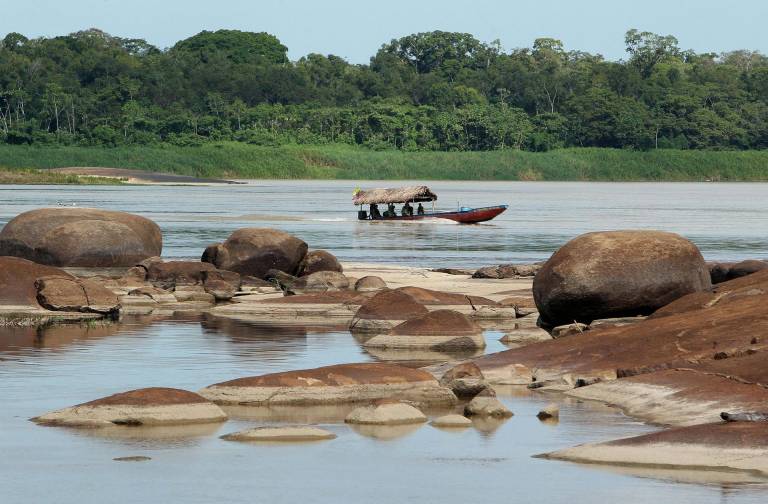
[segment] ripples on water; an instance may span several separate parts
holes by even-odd
[[[276,227],[298,235],[314,248],[329,249],[344,260],[397,263],[418,266],[476,266],[505,262],[526,262],[543,260],[567,240],[583,232],[612,229],[653,228],[677,232],[695,241],[708,259],[768,258],[768,200],[765,196],[766,185],[757,183],[566,183],[497,182],[428,182],[440,198],[438,208],[453,209],[458,205],[479,206],[508,202],[510,209],[490,223],[465,227],[449,221],[383,222],[358,222],[350,199],[355,181],[257,181],[244,185],[212,186],[90,186],[0,186],[0,226],[22,211],[60,203],[130,211],[156,220],[163,230],[165,241],[164,255],[171,257],[199,257],[206,244],[224,239],[235,228],[250,226]],[[389,181],[364,183],[365,187],[410,184]]]

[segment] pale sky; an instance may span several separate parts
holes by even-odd
[[[416,32],[437,30],[469,32],[485,43],[500,38],[503,48],[529,47],[537,37],[561,38],[567,48],[599,53],[613,60],[624,57],[623,37],[627,29],[632,28],[677,36],[682,48],[705,52],[719,52],[737,49],[754,49],[768,54],[768,33],[764,26],[768,16],[767,0],[580,0],[480,0],[466,1],[444,0],[382,0],[374,2],[347,0],[6,0],[0,0],[0,37],[15,30],[29,37],[61,35],[94,26],[120,37],[143,38],[162,49],[200,31],[226,28],[250,31],[265,31],[276,35],[289,49],[289,56],[293,61],[310,52],[339,55],[354,63],[366,63],[382,44],[398,37]]]

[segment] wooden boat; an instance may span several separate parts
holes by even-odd
[[[355,190],[352,202],[359,207],[358,220],[406,221],[437,218],[450,220],[460,223],[471,224],[489,221],[505,211],[509,205],[500,205],[477,208],[461,207],[454,211],[435,211],[434,204],[438,197],[426,186],[409,187],[389,189]],[[384,204],[388,205],[401,204],[406,206],[399,212],[386,211],[380,214],[377,205]],[[432,210],[423,212],[413,209],[413,205],[420,205],[425,202],[432,202]],[[370,205],[370,212],[364,209],[362,205]],[[410,212],[406,209],[410,208]]]

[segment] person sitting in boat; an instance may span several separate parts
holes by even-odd
[[[371,219],[379,219],[381,218],[381,214],[376,204],[371,204],[370,207],[370,213]]]
[[[389,205],[388,203],[388,209],[383,216],[388,217],[394,217],[398,214],[396,214],[396,210],[394,204],[390,203]]]
[[[417,209],[417,214],[420,215],[424,215],[425,213],[425,211],[423,205],[420,203],[419,202]]]
[[[405,217],[406,216],[412,216],[413,214],[413,209],[410,204],[407,201],[403,206],[401,215]]]

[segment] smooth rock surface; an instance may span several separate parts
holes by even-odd
[[[317,427],[309,426],[261,426],[221,436],[221,439],[232,441],[261,442],[302,442],[326,440],[333,439],[337,437],[334,433]]]
[[[37,289],[37,298],[40,305],[49,310],[56,311],[79,312],[90,312],[104,314],[116,313],[120,307],[120,302],[118,298],[113,292],[90,280],[86,279],[69,278],[58,276],[46,276],[37,279],[35,285]]]
[[[513,416],[513,413],[495,397],[484,395],[478,395],[471,400],[465,407],[465,415],[472,416],[506,418]]]
[[[430,422],[430,425],[441,428],[464,428],[471,427],[473,424],[471,420],[461,415],[455,414],[449,414],[436,418]]]
[[[407,293],[397,290],[385,290],[376,294],[362,304],[355,314],[350,324],[350,330],[364,332],[384,332],[409,319],[428,314],[428,310]]]
[[[587,324],[596,319],[650,314],[655,310],[685,295],[709,289],[711,284],[709,271],[697,247],[690,241],[676,234],[657,231],[614,231],[583,234],[558,249],[535,276],[533,287],[533,293],[542,321],[549,326],[568,324],[577,321]]]
[[[585,463],[597,463],[609,465],[698,470],[734,470],[755,473],[768,477],[768,424],[736,423],[707,424],[666,430],[645,435],[601,443],[587,444],[546,454],[545,458]]]
[[[226,421],[227,416],[219,407],[197,394],[179,389],[163,388],[145,388],[117,394],[74,406],[51,412],[32,419],[36,423],[49,425],[81,427],[102,427],[112,425],[124,425],[128,426],[143,425],[149,426],[158,425],[178,425]]]
[[[302,277],[314,273],[322,271],[329,271],[341,273],[343,272],[343,268],[341,264],[335,256],[329,252],[324,250],[314,250],[308,252],[299,266],[297,276]]]
[[[67,279],[75,279],[72,275],[58,268],[43,265],[21,258],[5,256],[0,258],[0,306],[15,307],[24,307],[37,309],[41,308],[37,298],[38,290],[35,283],[38,278],[56,276]]]
[[[418,409],[410,405],[397,401],[388,401],[384,400],[374,404],[360,407],[353,410],[345,419],[345,423],[372,425],[401,425],[427,422],[427,417]]]
[[[377,276],[364,276],[356,281],[354,285],[354,290],[360,292],[374,292],[388,288],[384,280]]]
[[[412,318],[394,327],[389,333],[375,336],[364,343],[363,347],[394,348],[425,348],[443,351],[447,351],[455,349],[477,349],[485,347],[485,341],[482,334],[482,328],[463,314],[450,310],[436,310],[423,315]]]
[[[448,389],[439,385],[436,379],[427,371],[383,363],[361,363],[357,364],[342,364],[298,371],[291,371],[237,379],[212,385],[200,391],[200,395],[220,404],[294,404],[298,405],[364,402],[393,398],[428,404],[453,404],[457,397]]]
[[[129,267],[151,256],[160,256],[162,249],[162,235],[159,227],[153,222],[143,217],[123,212],[83,208],[45,208],[22,213],[6,224],[0,232],[0,256],[14,256],[28,259],[41,264],[63,267]]]

